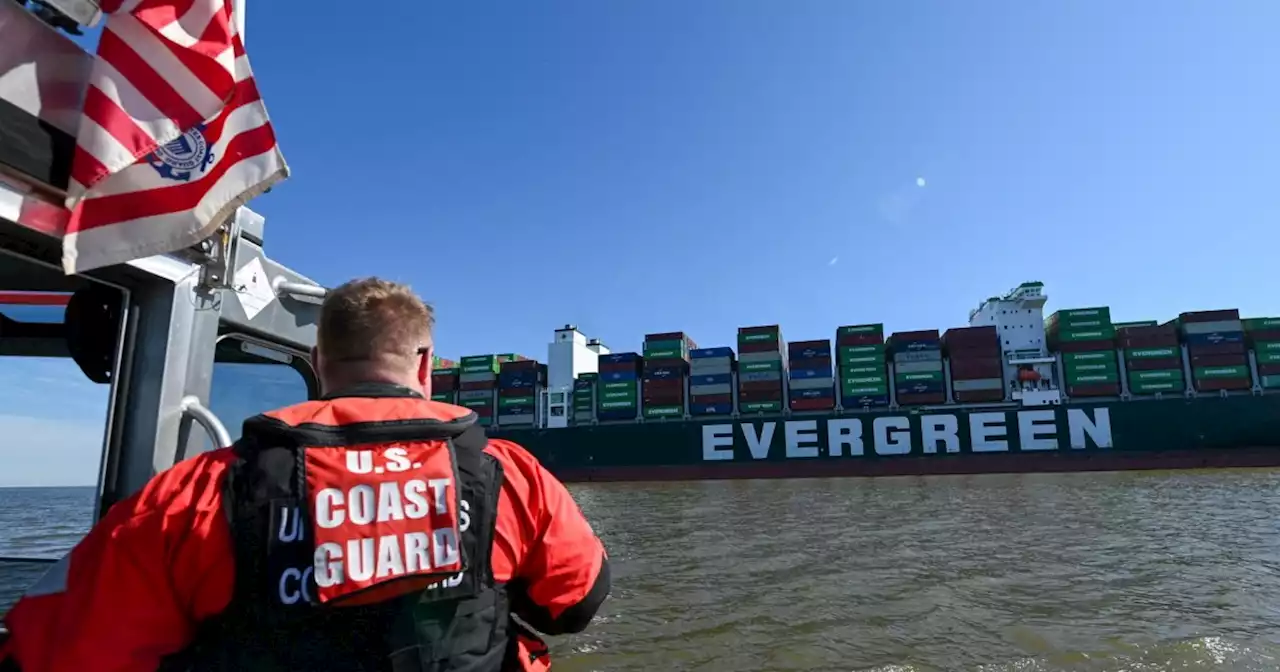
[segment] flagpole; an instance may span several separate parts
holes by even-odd
[[[237,32],[243,45],[245,41],[245,0],[234,0],[233,5],[233,16],[236,23]]]

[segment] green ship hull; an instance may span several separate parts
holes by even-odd
[[[515,441],[529,450],[553,473],[565,481],[625,481],[1090,471],[1280,466],[1280,394],[1268,394],[1064,404],[1040,408],[982,408],[938,407],[930,409],[818,414],[690,421],[656,421],[546,429],[492,429],[491,436]]]

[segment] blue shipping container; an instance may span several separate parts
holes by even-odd
[[[689,407],[691,415],[727,415],[732,413],[732,403],[712,404],[707,404],[691,403]]]
[[[538,383],[534,380],[529,380],[515,379],[517,380],[499,381],[499,389],[527,389],[532,390]]]
[[[808,359],[818,357],[830,357],[832,351],[829,343],[825,348],[810,347],[806,347],[798,349],[793,349],[789,351],[789,360],[797,360]]]
[[[804,399],[833,398],[835,395],[834,387],[829,388],[822,388],[799,390],[790,390],[789,395],[791,399]]]
[[[593,381],[587,380],[574,380],[574,390],[588,390],[592,389]]]
[[[600,376],[600,380],[606,382],[629,381],[637,380],[638,376],[634,370],[628,370],[626,371],[620,371],[601,373]]]
[[[637,418],[638,408],[631,409],[619,409],[597,410],[596,415],[597,420],[602,421],[633,420]]]
[[[667,380],[681,377],[684,373],[681,368],[672,366],[662,367],[646,368],[644,372],[644,380]]]
[[[541,378],[537,371],[523,371],[521,372],[508,372],[500,373],[498,377],[499,387],[519,386],[524,387],[531,386],[537,383]]]
[[[625,353],[615,353],[599,356],[599,362],[614,363],[635,362],[640,356],[634,352],[627,352]]]
[[[1212,345],[1230,343],[1239,343],[1244,342],[1244,331],[1236,331],[1234,332],[1214,332],[1202,334],[1185,334],[1185,340],[1188,345]]]
[[[854,409],[864,407],[888,406],[889,402],[889,398],[886,394],[885,396],[875,396],[843,397],[841,400],[841,406],[846,409]]]
[[[691,359],[713,358],[720,357],[727,357],[732,359],[735,353],[731,347],[715,347],[711,348],[691,349],[689,354]]]
[[[892,351],[896,353],[901,352],[912,352],[935,351],[941,350],[941,341],[932,339],[923,339],[921,340],[897,341],[891,341]]]
[[[790,379],[802,379],[825,378],[831,378],[833,374],[831,369],[790,369],[788,375]]]
[[[939,381],[921,381],[923,382],[902,383],[898,383],[896,387],[897,392],[901,394],[910,394],[933,393],[942,392],[944,389],[944,383]]]
[[[727,373],[725,374],[699,375],[691,376],[690,381],[690,385],[705,385],[728,384],[732,382],[732,374]]]

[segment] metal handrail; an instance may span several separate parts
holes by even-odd
[[[224,448],[232,445],[233,441],[227,429],[214,413],[202,404],[196,396],[187,396],[182,400],[181,409],[183,414],[198,423],[205,429],[216,448]]]
[[[278,296],[283,295],[291,295],[322,299],[326,298],[328,290],[324,287],[317,285],[297,282],[287,281],[282,278],[278,278],[272,283],[272,287]]]

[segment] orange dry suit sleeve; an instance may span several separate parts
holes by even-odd
[[[221,487],[224,474],[234,457],[228,448],[195,456],[155,476],[141,492],[114,505],[71,552],[16,603],[4,620],[12,635],[5,645],[6,665],[25,672],[154,672],[164,656],[180,651],[193,639],[196,622],[223,611],[232,596],[234,566],[230,533],[222,506]]]
[[[610,590],[610,573],[605,549],[565,486],[519,445],[503,440],[490,440],[487,450],[504,464],[503,489],[500,499],[493,562],[495,579],[509,581],[509,593],[514,613],[539,632],[552,635],[579,632],[586,628],[605,600]]]

